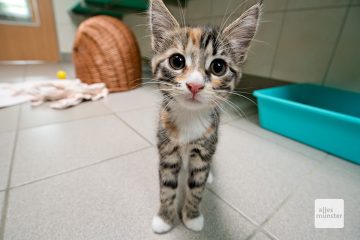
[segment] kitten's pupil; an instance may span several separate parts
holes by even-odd
[[[217,76],[221,76],[225,74],[227,67],[227,66],[224,60],[220,59],[217,59],[213,60],[210,67],[212,74],[213,74]]]
[[[171,67],[176,70],[179,70],[185,67],[185,60],[184,56],[183,56],[180,54],[176,54],[172,55],[169,59],[169,62]]]

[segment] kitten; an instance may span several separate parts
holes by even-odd
[[[152,61],[153,78],[158,81],[163,98],[157,135],[157,144],[160,160],[159,167],[160,189],[160,208],[152,223],[153,232],[162,233],[169,231],[174,226],[177,214],[178,186],[178,178],[181,168],[186,168],[187,174],[185,197],[180,215],[181,220],[187,228],[196,231],[202,230],[204,223],[204,218],[200,211],[200,204],[205,185],[209,179],[212,156],[214,155],[218,139],[218,130],[220,118],[220,104],[234,88],[235,84],[241,77],[241,66],[244,62],[249,45],[254,36],[258,26],[262,4],[262,0],[253,6],[227,27],[223,29],[208,27],[193,27],[181,26],[172,15],[161,0],[150,0],[150,24],[152,35],[152,47],[154,54]]]

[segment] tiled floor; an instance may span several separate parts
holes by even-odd
[[[239,117],[232,108],[228,108],[220,132],[220,141],[213,165],[214,182],[207,187],[202,208],[206,219],[205,228],[201,233],[194,233],[179,225],[169,233],[156,236],[151,229],[151,219],[158,206],[158,189],[157,156],[155,145],[155,133],[159,96],[154,87],[145,86],[129,92],[112,94],[107,99],[96,102],[88,102],[67,110],[53,110],[44,105],[36,108],[25,105],[0,110],[0,206],[1,212],[0,239],[195,239],[206,239],[267,240],[271,239],[294,240],[298,239],[313,240],[355,240],[360,239],[360,166],[353,164],[260,128],[257,121],[256,108],[240,99],[233,99],[246,113],[247,119]],[[314,200],[318,198],[342,198],[345,202],[345,229],[314,229]],[[38,79],[52,78],[59,66],[53,64],[20,66],[0,66],[0,82],[15,82]],[[70,76],[74,74],[71,65],[64,64]]]

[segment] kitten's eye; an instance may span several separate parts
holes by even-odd
[[[169,59],[170,66],[174,69],[177,70],[183,69],[185,66],[185,60],[184,56],[183,56],[180,54],[176,54],[172,55]]]
[[[227,69],[227,65],[225,61],[221,59],[216,59],[214,60],[213,60],[210,66],[211,73],[217,76],[221,76],[225,74]]]

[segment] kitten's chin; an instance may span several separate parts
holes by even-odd
[[[192,99],[194,98],[183,96],[178,96],[180,97],[176,97],[177,103],[182,107],[191,110],[199,110],[208,109],[211,107],[210,104],[203,100],[198,98]]]

